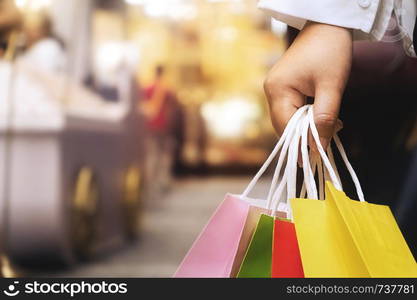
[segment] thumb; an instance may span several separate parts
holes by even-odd
[[[341,101],[341,92],[335,91],[324,91],[318,90],[316,94],[315,101],[313,107],[314,120],[316,125],[320,140],[323,149],[327,149],[328,145],[329,145],[338,124],[339,124],[338,119]],[[317,152],[317,148],[314,142],[309,144],[312,146],[313,150]]]

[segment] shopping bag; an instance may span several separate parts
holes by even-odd
[[[327,201],[334,202],[343,220],[347,227],[369,273],[370,277],[417,277],[417,265],[413,256],[401,232],[389,207],[384,205],[380,205],[356,201],[349,199],[343,192],[336,190],[332,184],[328,181],[327,185],[328,197]]]
[[[296,199],[291,201],[303,265],[306,277],[324,276],[347,277],[417,277],[417,265],[388,206],[366,203],[359,182],[336,133],[333,138],[335,143],[356,187],[359,201],[349,199],[341,190],[341,185],[334,171],[335,167],[329,161],[320,143],[318,133],[314,123],[313,110],[311,106],[308,111],[306,120],[309,122],[311,131],[323,162],[331,178],[332,183],[326,181],[326,200],[322,201],[301,199]],[[314,181],[314,176],[308,176],[310,184]],[[314,217],[314,221],[307,219]]]
[[[326,200],[295,199],[291,201],[304,271],[306,277],[417,277],[417,265],[388,206],[372,204],[349,199],[343,192],[336,190],[331,182],[326,182]]]
[[[305,277],[369,277],[369,273],[354,242],[352,237],[337,208],[333,201],[323,200],[317,200],[315,189],[316,185],[314,175],[308,165],[308,159],[303,159],[304,182],[307,189],[315,192],[308,195],[314,195],[314,199],[291,199],[292,216],[295,224],[297,238],[299,245],[303,268]],[[301,153],[306,152],[307,146],[306,141],[309,128],[313,137],[323,163],[331,180],[341,190],[341,185],[332,165],[322,148],[317,129],[314,122],[313,107],[310,106],[304,120],[305,126],[303,127]],[[344,152],[340,151],[341,155],[347,166],[354,180],[360,199],[363,200],[363,196],[361,188],[353,169],[348,161]],[[326,197],[329,197],[329,192],[326,188]]]
[[[290,222],[289,220],[275,219],[274,223],[272,255],[272,269],[271,274],[273,278],[278,278],[282,277],[287,278],[303,278],[304,274],[300,254],[296,233],[294,223]]]
[[[174,276],[175,277],[229,277],[234,259],[250,206],[249,202],[243,201],[236,196],[228,194],[212,216],[207,224],[193,244],[180,265]]]
[[[369,277],[369,273],[354,242],[346,225],[340,215],[335,204],[328,200],[300,199],[292,199],[290,200],[302,262],[305,277]],[[326,189],[326,196],[329,194]]]
[[[256,223],[252,220],[257,220],[260,214],[269,212],[269,205],[272,193],[284,159],[287,155],[289,142],[295,131],[295,126],[298,120],[307,109],[307,107],[303,107],[296,112],[288,123],[288,125],[274,149],[258,172],[241,195],[227,195],[224,200],[213,215],[188,252],[179,267],[174,277],[228,277],[235,274],[239,268],[246,249],[249,242],[259,229],[263,228],[263,222]],[[276,169],[267,200],[268,201],[246,198],[260,177],[278,153],[280,153]],[[272,226],[270,226],[270,244],[269,251],[272,251],[271,245],[272,241]],[[270,276],[270,257],[269,259],[269,278]],[[262,214],[260,219],[265,220]],[[287,214],[281,214],[284,218]],[[254,229],[257,224],[257,230]]]
[[[234,260],[231,273],[231,277],[236,277],[238,273],[253,235],[257,226],[258,221],[262,213],[267,215],[268,211],[267,209],[255,206],[250,206],[249,212],[245,223],[239,243],[238,249]],[[274,215],[280,218],[286,218],[285,208],[280,208],[280,210]]]
[[[274,222],[274,218],[265,214],[261,214],[255,231],[237,276],[239,278],[270,278],[271,276],[272,246],[273,230]]]
[[[259,207],[251,206],[249,209],[243,230],[240,239],[237,251],[235,257],[233,261],[230,277],[236,277],[238,273],[246,252],[251,240],[254,233],[259,219],[262,213],[266,213],[268,211]]]

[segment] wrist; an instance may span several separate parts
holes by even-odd
[[[307,21],[302,31],[312,31],[324,33],[326,32],[330,33],[343,35],[350,38],[352,41],[353,37],[353,29],[339,26],[322,23],[320,23],[312,21]]]

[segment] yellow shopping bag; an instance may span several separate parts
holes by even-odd
[[[328,201],[335,203],[339,212],[343,219],[369,273],[371,277],[417,277],[417,265],[411,252],[388,206],[350,200],[344,193],[335,189],[330,182],[328,185]]]
[[[326,182],[326,200],[292,199],[291,203],[305,276],[310,277],[417,277],[417,265],[398,227],[389,207],[351,200],[343,192],[336,190],[331,182]]]

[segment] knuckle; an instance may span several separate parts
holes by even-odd
[[[285,79],[283,79],[279,74],[273,73],[275,74],[268,74],[265,79],[263,83],[264,92],[270,99],[279,97],[280,93],[284,92],[285,90]]]
[[[269,74],[268,74],[265,79],[263,85],[264,90],[267,95],[270,95],[273,90],[276,83],[275,79]]]
[[[319,113],[315,115],[315,123],[319,126],[328,127],[334,127],[338,119],[336,115],[329,113],[322,112],[324,113]]]

